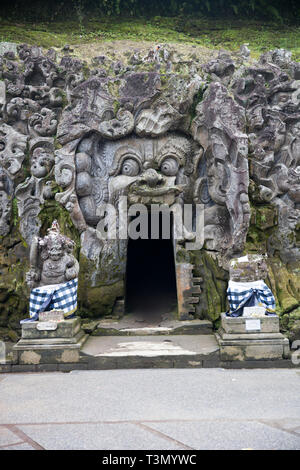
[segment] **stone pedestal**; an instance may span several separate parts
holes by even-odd
[[[228,317],[223,313],[221,319],[221,327],[216,334],[216,336],[220,349],[220,359],[223,361],[230,361],[237,360],[241,361],[254,360],[271,360],[288,358],[290,352],[288,339],[283,336],[279,330],[279,318],[276,316],[244,317]]]
[[[80,361],[80,349],[88,337],[81,328],[81,321],[78,317],[70,320],[65,320],[57,322],[53,321],[42,321],[30,322],[22,324],[22,336],[18,343],[14,346],[14,351],[18,354],[18,364],[32,364],[75,363]]]

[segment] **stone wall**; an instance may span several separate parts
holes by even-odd
[[[117,204],[121,195],[127,195],[129,202],[188,203],[205,205],[204,248],[192,252],[185,248],[185,239],[176,246],[176,263],[193,267],[193,276],[202,277],[200,296],[192,314],[198,318],[208,318],[216,322],[225,308],[229,258],[247,252],[268,254],[268,282],[276,297],[282,328],[294,340],[300,333],[300,64],[293,62],[289,51],[277,50],[263,54],[258,61],[251,60],[245,45],[234,55],[221,50],[217,56],[205,64],[196,53],[183,56],[170,46],[158,46],[144,54],[137,51],[128,52],[121,61],[107,55],[98,55],[89,66],[69,53],[57,61],[55,50],[44,52],[38,47],[7,45],[1,49],[0,70],[0,336],[14,340],[20,319],[27,315],[28,290],[24,280],[28,265],[28,251],[34,236],[45,234],[54,218],[58,219],[62,230],[76,241],[81,269],[79,283],[79,310],[82,316],[110,315],[116,300],[124,295],[124,278],[126,266],[126,241],[104,242],[97,237],[96,228],[100,218],[96,208],[102,203]]]

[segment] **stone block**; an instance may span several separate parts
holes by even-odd
[[[240,317],[229,317],[224,313],[222,313],[221,318],[221,324],[223,329],[226,333],[235,334],[243,333],[244,334],[252,334],[253,330],[249,329],[249,326],[253,320],[259,320],[260,324],[260,330],[257,331],[260,333],[279,333],[279,316],[269,316],[265,315],[255,318],[242,316]]]
[[[56,338],[54,339],[63,338],[72,338],[80,331],[80,327],[81,323],[79,318],[72,318],[74,319],[65,320],[57,322],[53,321],[49,322],[53,324],[54,329],[43,329],[47,328],[48,322],[42,321],[40,322],[29,322],[22,324],[22,339],[27,339],[32,340],[36,339],[40,340],[49,339]]]
[[[14,351],[18,356],[18,364],[25,364],[37,365],[48,364],[56,364],[77,363],[81,362],[80,350],[88,336],[81,329],[80,318],[69,319],[61,322],[49,322],[57,326],[55,329],[45,330],[38,329],[38,326],[48,322],[36,322],[24,323],[22,326],[22,337],[18,343],[13,347]]]
[[[259,332],[251,333],[226,333],[223,327],[216,334],[216,338],[220,348],[220,361],[244,361],[275,360],[288,358],[290,353],[289,346],[289,341],[280,332],[274,333],[270,332],[266,333]],[[233,322],[229,331],[239,331],[242,323],[238,321],[240,318],[233,318],[230,320],[237,320],[237,325],[236,329]]]

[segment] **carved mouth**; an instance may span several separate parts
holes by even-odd
[[[158,188],[140,187],[133,186],[130,188],[130,192],[132,195],[136,195],[146,197],[152,197],[168,195],[172,194],[176,195],[180,194],[183,190],[184,189],[180,186],[156,187]]]

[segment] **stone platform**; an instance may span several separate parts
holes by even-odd
[[[48,322],[36,322],[23,324],[22,338],[15,346],[7,348],[7,361],[0,365],[0,372],[68,371],[75,370],[158,368],[267,368],[278,367],[282,368],[297,367],[289,357],[289,342],[279,331],[279,317],[260,317],[260,330],[250,329],[258,323],[248,322],[257,319],[241,317],[233,318],[222,316],[222,326],[218,332],[213,334],[211,323],[199,320],[191,321],[177,321],[169,318],[158,324],[137,321],[130,317],[118,322],[112,320],[91,321],[89,328],[85,322],[82,326],[79,318],[59,322],[50,329],[46,329]],[[87,334],[88,327],[91,331]],[[93,330],[96,334],[92,335]]]
[[[244,317],[227,317],[224,312],[221,317],[221,327],[216,334],[216,336],[220,349],[220,361],[241,361],[287,359],[290,353],[289,342],[279,331],[279,316],[274,316]]]
[[[100,320],[96,323],[91,322],[92,328],[89,328],[89,324],[83,323],[83,329],[92,334],[92,336],[126,336],[173,335],[201,335],[212,334],[213,327],[211,321],[198,319],[185,321],[174,319],[169,314],[151,318],[137,315],[129,314],[119,320],[107,319]]]
[[[73,363],[80,362],[80,350],[88,336],[81,328],[81,320],[78,318],[68,320],[64,320],[59,322],[30,322],[22,324],[22,336],[19,342],[14,346],[13,351],[17,357],[16,358],[18,364],[34,364]]]
[[[146,368],[153,367],[157,368],[190,367],[213,367],[219,365],[219,348],[214,335],[171,335],[167,337],[160,335],[156,336],[152,335],[148,337],[144,335],[143,336],[117,337],[119,336],[90,337],[82,349],[82,354],[88,357],[88,362],[95,368],[103,369],[128,368]]]

